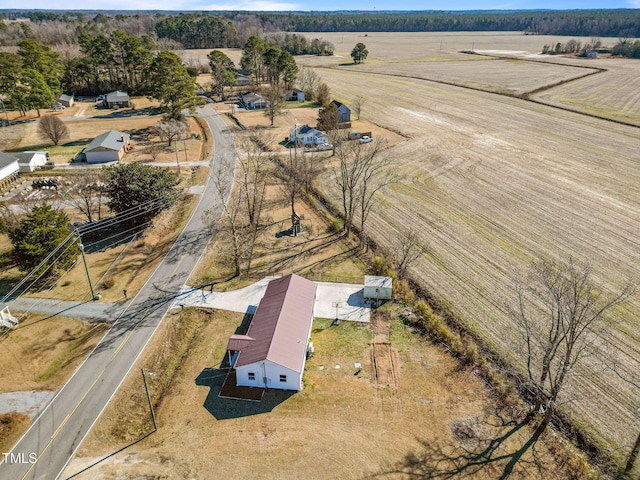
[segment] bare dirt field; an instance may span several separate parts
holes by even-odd
[[[346,67],[355,71],[367,71],[392,75],[448,82],[469,87],[509,94],[522,94],[547,85],[580,77],[597,70],[578,68],[571,66],[541,63],[517,59],[506,59],[485,57],[476,55],[466,55],[475,61],[466,58],[447,61],[443,60],[405,63],[393,61],[350,66]]]
[[[546,103],[564,106],[597,115],[633,123],[640,125],[640,79],[638,61],[633,59],[616,59],[606,60],[599,60],[599,65],[609,70],[593,76],[571,82],[541,93],[532,97]]]
[[[421,232],[429,252],[412,267],[412,274],[480,336],[509,356],[514,350],[510,340],[515,335],[504,309],[504,299],[513,299],[513,278],[541,254],[562,259],[570,254],[593,265],[597,278],[613,291],[628,281],[639,281],[640,245],[637,241],[637,224],[640,217],[640,142],[637,129],[504,96],[413,79],[365,73],[354,68],[316,69],[338,97],[349,98],[358,94],[367,98],[362,113],[369,120],[410,138],[388,150],[407,179],[391,191],[370,219],[369,231],[381,245],[388,245],[398,229],[410,226]],[[636,414],[638,392],[609,373],[581,370],[582,375],[572,378],[568,397],[579,421],[596,429],[624,456],[640,428],[640,421]],[[608,354],[620,362],[623,374],[633,378],[640,370],[640,338],[637,319],[640,312],[640,299],[637,295],[624,307],[616,310],[609,333],[612,341]],[[487,35],[485,49],[502,50],[513,40],[513,50],[534,52],[549,38],[498,36],[502,43],[492,45]],[[422,51],[399,48],[389,33],[386,59],[392,58],[394,51],[414,60]],[[377,34],[365,39],[373,61],[378,51]],[[344,45],[349,47],[364,37],[344,34]],[[329,193],[332,183],[329,175],[321,178],[321,188]],[[598,60],[597,66],[614,65],[617,60]]]
[[[85,441],[64,473],[65,478],[87,468],[74,479],[107,479],[123,475],[171,479],[192,478],[256,479],[256,471],[263,479],[304,478],[325,479],[406,478],[385,473],[410,468],[412,452],[422,452],[424,445],[435,445],[447,452],[476,441],[484,434],[481,418],[497,420],[495,409],[482,382],[470,371],[456,368],[455,362],[438,348],[411,334],[400,322],[394,322],[390,340],[397,349],[400,374],[398,388],[376,387],[369,358],[371,332],[348,321],[333,327],[330,320],[315,320],[312,335],[317,354],[307,362],[303,391],[297,393],[269,390],[260,402],[220,399],[218,394],[226,372],[220,368],[227,340],[242,320],[242,314],[217,312],[207,317],[206,326],[199,331],[189,349],[189,354],[161,401],[154,397],[157,381],[153,376],[148,380],[153,400],[157,405],[158,431],[137,442],[140,438],[153,431],[139,368],[135,369]],[[544,446],[540,451],[543,473],[549,478],[566,478],[564,472],[548,465],[548,450]],[[145,420],[136,433],[127,432],[129,408],[137,409]],[[491,466],[471,478],[482,480],[495,478],[499,466]],[[158,356],[152,344],[140,365],[149,368]],[[535,470],[524,467],[521,478],[542,478]],[[126,449],[97,464],[104,457],[128,445]],[[164,322],[181,323],[179,315]],[[363,368],[356,376],[355,362],[361,363]],[[163,344],[162,338],[154,338],[155,346]]]

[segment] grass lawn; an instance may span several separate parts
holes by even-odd
[[[209,314],[188,309],[166,319],[165,333],[156,338],[138,366],[152,369],[173,328],[170,324],[184,323],[179,317],[208,316],[188,349],[188,355],[159,399],[155,376],[149,382],[159,424],[157,432],[82,473],[77,478],[152,476],[163,478],[208,478],[214,470],[216,478],[251,479],[259,471],[263,479],[300,478],[326,479],[388,478],[384,473],[410,468],[412,455],[422,456],[426,445],[436,446],[444,452],[453,452],[486,434],[493,434],[488,422],[498,422],[497,409],[486,386],[471,370],[462,368],[443,350],[414,334],[396,318],[391,325],[391,342],[399,360],[397,388],[377,386],[372,376],[371,342],[375,334],[371,329],[346,322],[334,327],[331,320],[315,319],[312,336],[316,353],[307,363],[304,375],[304,388],[300,393],[268,390],[260,403],[223,399],[217,397],[226,372],[220,368],[228,337],[242,321],[242,314],[218,311]],[[130,377],[82,445],[77,458],[72,461],[64,473],[67,477],[153,431],[138,367]],[[569,478],[554,466],[548,448],[540,446],[538,464],[548,478]],[[500,468],[496,464],[474,475],[474,479],[494,479]],[[519,478],[539,478],[534,466],[522,464]],[[128,412],[138,410],[138,420],[133,419]],[[362,370],[356,374],[355,362],[362,364]]]

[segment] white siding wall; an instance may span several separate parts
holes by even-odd
[[[29,163],[23,163],[19,162],[19,166],[20,172],[32,172],[38,167],[45,165],[47,159],[46,152],[37,152],[31,159]]]
[[[266,387],[274,389],[293,390],[302,390],[302,379],[301,374],[292,370],[286,368],[267,360],[239,367],[236,370],[237,386],[265,387],[262,377],[267,376],[267,383]],[[248,378],[249,371],[255,373],[255,380],[251,382]],[[280,375],[286,375],[286,382],[280,381]]]
[[[19,170],[18,164],[17,160],[8,165],[1,169],[0,170],[0,180],[4,179],[11,176]]]
[[[95,151],[86,153],[87,163],[100,163],[107,162],[116,161],[120,159],[119,152],[115,151]]]

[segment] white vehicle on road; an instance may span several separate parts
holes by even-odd
[[[368,143],[372,142],[373,139],[371,137],[364,135],[366,136],[362,136],[359,140],[360,143]]]
[[[333,145],[327,143],[323,143],[316,146],[317,151],[327,151],[332,149],[333,147]]]

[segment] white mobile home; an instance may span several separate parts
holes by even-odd
[[[302,379],[311,331],[316,293],[316,283],[293,274],[270,281],[246,334],[231,336],[227,345],[231,366],[235,369],[237,386],[281,389],[298,391],[302,389]]]

